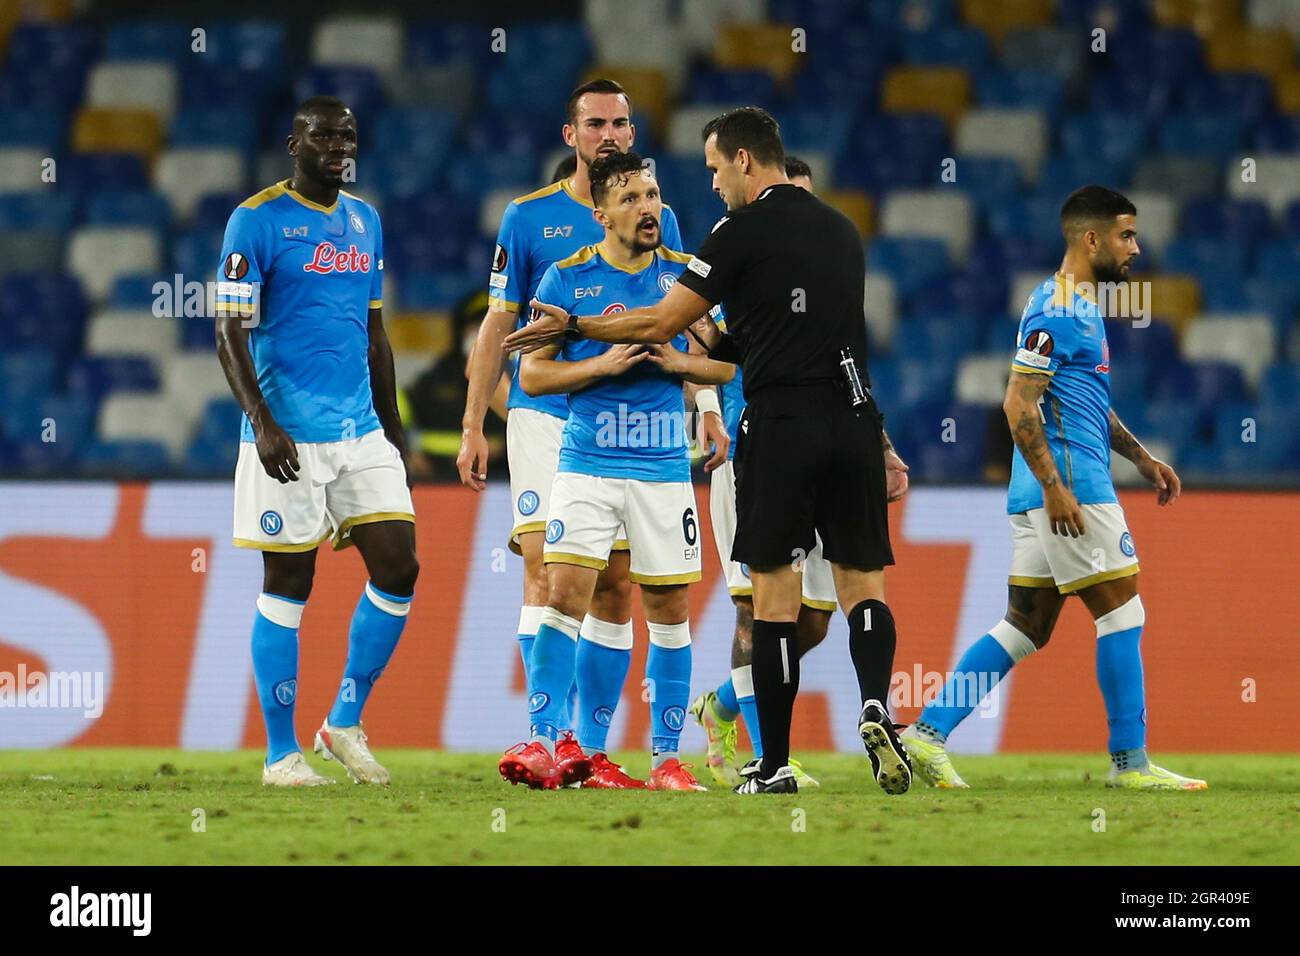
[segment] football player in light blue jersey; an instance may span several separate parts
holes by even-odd
[[[946,737],[1019,660],[1047,644],[1067,594],[1079,594],[1096,625],[1096,672],[1108,716],[1111,769],[1106,786],[1144,790],[1201,790],[1205,781],[1181,776],[1150,763],[1146,750],[1146,715],[1140,641],[1146,617],[1137,589],[1138,557],[1110,476],[1110,451],[1121,453],[1156,487],[1160,506],[1175,502],[1182,488],[1172,467],[1150,456],[1110,408],[1110,358],[1100,302],[1119,300],[1100,293],[1123,284],[1138,253],[1135,206],[1124,196],[1099,186],[1086,186],[1071,194],[1062,207],[1061,222],[1067,248],[1060,271],[1033,291],[1022,314],[1004,407],[1015,443],[1007,506],[1012,528],[1013,548],[1007,615],[965,652],[953,676],[902,739],[923,779],[942,788],[967,788],[945,752]]]
[[[644,786],[606,758],[607,730],[618,704],[630,659],[630,635],[578,628],[622,527],[630,546],[630,580],[641,585],[650,638],[646,676],[650,684],[653,755],[650,789],[703,790],[677,754],[687,709],[691,663],[687,584],[700,578],[699,528],[690,470],[683,378],[702,384],[724,383],[735,374],[734,366],[687,354],[684,334],[671,343],[656,347],[618,346],[577,338],[525,355],[519,380],[530,394],[567,394],[568,417],[564,427],[545,534],[548,597],[528,665],[532,740],[509,750],[499,763],[503,778],[544,790],[566,782],[554,759],[565,695],[576,666],[579,695],[578,738],[595,767],[585,786],[624,788]],[[605,239],[548,268],[536,297],[585,315],[611,314],[659,301],[686,267],[691,257],[660,246],[661,203],[657,181],[634,152],[599,157],[591,166],[592,191]]]
[[[388,784],[389,776],[370,751],[361,723],[362,709],[397,645],[410,610],[418,568],[415,554],[414,513],[404,465],[405,439],[398,413],[392,356],[382,321],[383,239],[375,208],[339,188],[357,152],[357,124],[351,109],[334,97],[315,97],[297,109],[286,148],[294,160],[292,177],[245,200],[230,217],[223,245],[217,294],[218,357],[244,414],[235,483],[234,544],[263,551],[264,581],[252,632],[253,671],[269,739],[263,784],[310,787],[334,781],[315,772],[303,759],[294,729],[299,623],[312,586],[317,546],[332,536],[334,549],[357,545],[370,575],[352,620],[347,661],[336,700],[315,737],[316,753],[341,762],[356,783]]]
[[[493,393],[505,367],[504,337],[528,318],[521,306],[532,298],[548,266],[587,245],[600,242],[605,233],[594,217],[588,166],[599,157],[631,150],[635,137],[629,97],[615,81],[600,78],[579,86],[569,97],[563,134],[565,143],[575,150],[576,166],[572,176],[512,201],[503,216],[489,282],[489,307],[470,361],[461,448],[457,461],[462,483],[479,492],[486,487],[488,451],[482,425]],[[561,435],[568,408],[563,395],[529,396],[518,384],[518,362],[512,362],[507,424],[507,445],[513,518],[510,547],[524,558],[524,598],[516,633],[525,670],[547,592],[543,539]],[[614,631],[631,641],[631,593],[625,547],[621,543],[599,580],[584,630]],[[576,780],[589,771],[589,764],[570,735],[561,737],[559,759],[568,776]],[[674,250],[681,247],[680,231],[673,210],[664,206],[660,226],[663,245]],[[703,437],[725,453],[725,430],[716,415],[702,425]]]

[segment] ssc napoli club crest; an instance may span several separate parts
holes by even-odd
[[[247,259],[243,254],[236,252],[231,252],[223,265],[222,273],[226,279],[237,281],[246,277],[249,268]]]
[[[262,513],[260,520],[260,525],[265,534],[273,536],[277,534],[283,529],[283,519],[275,510],[269,510]]]
[[[365,229],[363,223],[359,216],[355,212],[349,213],[349,222],[353,230],[360,234],[365,234]]]
[[[1131,532],[1125,531],[1121,536],[1119,542],[1120,549],[1124,555],[1131,557],[1135,555],[1135,547]]]
[[[680,731],[684,725],[685,715],[685,710],[680,707],[674,706],[666,709],[663,714],[663,718],[664,723],[671,731]]]
[[[540,504],[540,499],[538,494],[532,490],[526,490],[519,495],[517,506],[520,514],[527,516],[531,515],[536,512]]]
[[[565,527],[563,522],[559,519],[553,519],[547,524],[545,536],[546,543],[553,544],[557,542],[563,536]]]
[[[599,707],[593,713],[593,718],[601,727],[609,727],[612,721],[613,711],[607,707]]]
[[[368,679],[369,683],[373,686],[383,674],[385,667],[381,667],[374,670],[369,674]]]
[[[658,283],[661,292],[666,294],[677,281],[676,275],[669,273],[664,273],[659,276]]]
[[[529,699],[529,714],[536,714],[546,707],[549,702],[549,695],[542,692],[538,692],[531,695]]]
[[[1025,342],[1024,348],[1029,351],[1046,357],[1051,355],[1054,347],[1054,343],[1050,334],[1042,330],[1030,333]]]
[[[749,566],[745,563],[741,563],[740,566],[741,571],[744,577],[748,579],[751,577],[750,572]]]
[[[276,701],[283,706],[290,706],[294,703],[296,696],[296,679],[290,679],[281,682],[275,685],[273,692]]]

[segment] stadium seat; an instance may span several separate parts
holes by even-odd
[[[1221,179],[1220,169],[1213,158],[1197,157],[1152,155],[1139,159],[1130,184],[1133,190],[1143,192],[1163,192],[1180,205],[1199,197],[1219,195]]]
[[[7,404],[3,411],[2,429],[6,442],[54,442],[76,449],[83,447],[91,437],[94,423],[94,403],[80,396],[63,396],[39,395],[30,403],[21,401]]]
[[[1008,286],[1009,296],[1007,303],[1007,314],[1019,319],[1027,306],[1029,299],[1034,293],[1049,277],[1038,271],[1019,270],[1013,274]]]
[[[1257,315],[1226,316],[1221,315],[1200,316],[1188,326],[1182,341],[1183,356],[1191,361],[1221,361],[1237,365],[1252,391],[1259,383],[1266,367],[1273,362],[1276,349],[1275,332],[1272,322],[1267,316]]]
[[[790,27],[779,24],[757,23],[732,23],[723,26],[717,35],[712,58],[716,65],[727,70],[756,69],[767,71],[778,83],[784,83],[799,70],[803,56],[793,48]]]
[[[40,399],[50,394],[55,390],[58,378],[58,357],[48,348],[38,346],[21,349],[13,349],[0,354],[0,396],[7,406]]]
[[[1026,109],[1036,110],[1053,119],[1059,115],[1065,96],[1065,84],[1061,77],[1044,71],[1019,69],[986,72],[978,76],[977,91],[978,104],[983,108]]]
[[[367,67],[380,72],[401,66],[405,44],[403,22],[396,17],[382,16],[334,16],[323,19],[317,23],[311,42],[311,60],[318,65]]]
[[[156,114],[165,122],[169,122],[177,106],[179,89],[176,71],[171,64],[163,62],[127,62],[105,61],[92,67],[87,80],[86,106],[114,109],[137,109],[150,111]]]
[[[191,423],[176,415],[168,400],[160,395],[129,392],[112,394],[104,400],[99,411],[97,434],[102,441],[155,441],[166,447],[170,459],[177,459],[188,442]]]
[[[952,185],[969,195],[979,211],[987,215],[992,208],[1012,201],[1019,192],[1021,181],[1019,165],[1012,159],[957,156],[956,161],[956,182]]]
[[[1163,268],[1170,272],[1195,275],[1204,283],[1216,281],[1221,275],[1231,278],[1243,275],[1251,249],[1233,240],[1211,237],[1207,238],[1181,237],[1168,244],[1163,257]]]
[[[186,221],[193,216],[200,199],[204,194],[215,192],[236,192],[246,190],[247,184],[244,160],[238,150],[230,149],[181,148],[169,150],[160,157],[156,172],[156,188],[167,197],[177,218]]]
[[[1274,77],[1294,67],[1293,38],[1283,29],[1246,29],[1240,28],[1206,36],[1206,59],[1211,68],[1218,72],[1255,72]]]
[[[92,316],[88,325],[85,354],[92,356],[144,356],[156,361],[175,352],[179,342],[179,329],[175,318],[156,317],[149,311],[128,311],[104,310]]]
[[[458,117],[466,115],[475,101],[478,83],[477,76],[471,67],[462,63],[446,63],[441,65],[419,66],[386,72],[383,80],[387,101],[393,106],[442,111]]]
[[[1126,195],[1137,209],[1138,242],[1144,256],[1159,260],[1170,241],[1176,236],[1179,213],[1178,207],[1170,197],[1162,192],[1126,191]]]
[[[0,147],[0,192],[14,192],[34,190],[40,190],[50,185],[42,180],[42,173],[46,166],[47,153],[39,149]]]
[[[736,102],[772,102],[776,97],[776,84],[771,73],[760,69],[721,69],[705,64],[694,69],[684,90],[687,103]]]
[[[901,190],[887,194],[883,202],[880,219],[880,233],[885,236],[931,238],[942,240],[946,245],[950,261],[957,263],[964,262],[974,233],[973,207],[969,199],[958,191],[921,191]]]
[[[1059,189],[1048,193],[1012,198],[987,210],[986,220],[990,235],[1003,239],[1022,238],[1031,242],[1056,245],[1060,240],[1060,208],[1064,198]]]
[[[80,195],[84,198],[109,189],[125,190],[146,189],[151,187],[146,165],[142,157],[132,153],[84,153],[66,156],[58,162],[58,178],[63,188]]]
[[[1010,69],[1030,69],[1054,74],[1067,84],[1074,82],[1081,72],[1087,47],[1079,42],[1078,35],[1065,30],[1050,27],[1015,29],[1007,33],[1000,45],[1000,59],[1004,67]]]
[[[169,145],[173,148],[190,147],[231,148],[246,152],[250,151],[256,146],[257,130],[256,117],[245,110],[233,109],[184,109],[173,118],[169,136]]]
[[[930,281],[948,270],[947,245],[938,239],[916,238],[876,237],[868,248],[868,274],[878,271],[893,278],[897,291],[906,297],[916,292]]]
[[[1280,217],[1288,204],[1300,194],[1300,157],[1273,155],[1262,155],[1255,158],[1254,180],[1249,182],[1243,181],[1241,165],[1229,164],[1224,180],[1225,190],[1231,198],[1245,200],[1257,200],[1266,203],[1273,214]]]
[[[897,297],[893,281],[889,276],[868,273],[864,282],[864,309],[870,343],[874,354],[875,350],[887,351],[891,348],[898,320],[898,310]]]
[[[1047,130],[1042,114],[1028,110],[977,110],[966,113],[958,123],[955,140],[958,153],[983,157],[1004,157],[1016,160],[1020,165],[1023,176],[1035,178],[1047,146]]]
[[[944,66],[958,68],[972,76],[979,76],[985,68],[989,55],[989,38],[981,30],[965,27],[943,26],[936,29],[922,32],[908,31],[902,36],[902,52],[905,62],[914,66]]]
[[[120,479],[155,479],[166,476],[172,469],[167,447],[158,441],[146,440],[116,440],[112,441],[92,441],[81,450],[77,464],[79,473],[86,477]]]
[[[885,75],[881,95],[881,110],[886,113],[917,113],[938,115],[951,125],[968,109],[971,97],[971,80],[966,71],[955,67],[922,67],[900,66],[892,69]]]
[[[61,257],[62,242],[58,233],[42,231],[23,231],[0,234],[0,276],[17,273],[49,270],[57,267]]]
[[[151,313],[155,303],[159,298],[159,294],[154,288],[160,280],[158,276],[142,275],[122,275],[115,280],[108,304],[112,311],[136,311],[145,310]]]
[[[162,394],[173,406],[176,412],[185,422],[194,423],[212,401],[229,398],[230,389],[220,364],[212,355],[190,353],[161,354],[158,365],[161,370]]]
[[[1066,155],[1077,156],[1096,156],[1106,161],[1129,165],[1135,163],[1147,145],[1147,131],[1145,117],[1140,113],[1107,111],[1078,114],[1062,118],[1060,129],[1060,140]]]
[[[190,29],[178,22],[163,20],[134,20],[128,19],[109,25],[104,45],[105,59],[109,61],[149,61],[158,60],[177,62],[193,54],[193,38]]]
[[[156,273],[162,269],[162,251],[158,236],[153,230],[139,228],[85,227],[73,232],[68,246],[66,268],[79,280],[90,301],[99,302],[105,300],[111,291],[114,280],[120,275],[136,273]]]
[[[1149,275],[1144,281],[1149,283],[1150,312],[1156,318],[1172,323],[1175,329],[1179,330],[1199,312],[1201,305],[1200,284],[1195,277],[1168,274]]]
[[[684,4],[679,9],[684,41],[692,52],[705,54],[715,49],[714,39],[732,25],[762,25],[766,14],[766,0],[736,0],[726,4]],[[789,34],[787,33],[787,47],[789,44]]]
[[[71,228],[76,211],[76,196],[64,193],[57,193],[50,189],[43,189],[39,191],[0,193],[0,231],[8,232],[31,231],[52,233],[65,232]]]
[[[863,192],[851,189],[841,190],[819,188],[818,193],[821,199],[848,217],[856,226],[863,241],[868,241],[875,233],[875,206],[870,196]],[[824,178],[814,166],[814,182],[825,182]]]
[[[670,123],[664,144],[670,153],[699,159],[702,155],[703,144],[702,131],[705,125],[724,110],[730,107],[726,104],[715,103],[686,107],[676,110]]]
[[[31,341],[65,354],[79,348],[86,318],[87,308],[79,283],[72,277],[48,268],[44,271],[10,274],[0,282],[0,342],[8,350],[24,336],[23,327],[29,324]]]
[[[1188,157],[1208,157],[1220,165],[1241,150],[1244,143],[1244,125],[1241,117],[1234,113],[1210,113],[1206,112],[1168,116],[1160,123],[1157,132],[1157,145],[1167,154]]]
[[[65,118],[55,112],[33,108],[16,108],[6,111],[6,122],[0,126],[0,148],[24,147],[36,150],[46,157],[57,153],[65,140]]]
[[[84,357],[74,360],[68,368],[66,376],[66,386],[69,394],[82,395],[97,401],[114,392],[155,392],[159,386],[159,381],[154,363],[148,358],[136,356],[120,357]]]
[[[376,71],[363,67],[333,66],[317,66],[299,74],[293,85],[293,95],[295,100],[300,102],[313,95],[330,95],[339,97],[351,107],[356,115],[364,122],[365,118],[373,116],[383,107],[383,88],[379,75]]]
[[[1164,27],[1176,27],[1193,28],[1197,34],[1203,37],[1230,30],[1239,24],[1240,0],[1158,0],[1153,6],[1156,23]]]
[[[86,108],[77,115],[72,132],[72,148],[79,152],[125,152],[138,154],[151,161],[161,147],[164,139],[163,125],[158,114],[149,109]]]
[[[165,231],[170,225],[171,211],[165,196],[155,192],[144,190],[106,191],[92,195],[86,205],[83,220],[86,225],[94,226],[123,227],[140,226],[159,231]]]
[[[1012,30],[1046,26],[1052,22],[1054,14],[1052,0],[1025,0],[1013,3],[1006,0],[961,0],[961,13],[966,22],[984,31],[995,41],[999,41]]]

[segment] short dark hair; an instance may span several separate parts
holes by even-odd
[[[570,153],[558,162],[549,181],[551,183],[570,178],[576,172],[577,162],[576,154]]]
[[[601,156],[590,164],[589,173],[593,205],[600,207],[609,193],[611,180],[618,180],[620,185],[631,177],[640,173],[647,166],[646,162],[639,154],[630,151],[625,153],[614,152]]]
[[[770,113],[760,107],[746,106],[724,112],[707,123],[703,130],[703,138],[706,142],[710,136],[717,135],[717,149],[728,158],[734,157],[739,149],[746,149],[761,166],[780,166],[784,164],[785,155],[778,122]]]
[[[318,95],[307,98],[299,104],[294,113],[293,121],[295,126],[300,122],[305,122],[307,117],[315,113],[333,111],[350,111],[350,107],[340,98],[329,95]]]
[[[630,117],[632,106],[630,97],[621,85],[612,79],[604,78],[597,78],[580,85],[571,92],[566,104],[566,118],[568,123],[573,124],[577,116],[578,102],[582,96],[589,93],[622,95],[627,103]]]
[[[812,172],[808,163],[800,158],[786,154],[784,162],[785,172],[788,178],[792,178],[802,176],[812,180]]]
[[[1120,215],[1136,215],[1136,207],[1127,197],[1111,189],[1098,185],[1089,185],[1077,189],[1069,195],[1061,207],[1060,218],[1062,232],[1067,242],[1092,226],[1111,223]]]

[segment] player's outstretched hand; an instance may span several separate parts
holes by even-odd
[[[1157,501],[1160,506],[1174,503],[1181,495],[1181,481],[1172,467],[1165,462],[1151,457],[1138,466],[1139,471],[1145,479],[1152,483],[1157,490]]]
[[[666,373],[682,376],[686,373],[688,364],[686,354],[667,344],[652,344],[647,347],[651,361]]]
[[[563,336],[567,328],[569,316],[565,310],[542,303],[534,298],[530,303],[532,317],[528,324],[507,336],[503,344],[503,349],[507,352],[519,351],[525,353],[531,352],[551,344]]]
[[[636,344],[621,344],[612,346],[600,356],[601,366],[606,376],[619,376],[634,366],[646,360],[650,355],[642,345]]]
[[[1052,532],[1063,536],[1080,537],[1085,533],[1084,518],[1076,498],[1068,488],[1058,485],[1045,490],[1044,497],[1045,508]]]
[[[714,451],[704,464],[705,473],[710,473],[725,462],[729,453],[730,439],[725,426],[718,414],[710,411],[701,415],[698,435],[700,447],[707,450],[711,445]]]
[[[467,428],[462,433],[461,445],[456,459],[456,463],[461,482],[476,491],[482,491],[486,488],[487,466],[489,451],[487,440],[481,430],[472,430]]]
[[[887,484],[887,501],[891,503],[902,499],[906,494],[909,488],[908,467],[893,449],[889,449],[884,454]]]
[[[267,474],[281,483],[299,480],[297,473],[301,468],[296,451],[296,445],[291,437],[273,420],[267,420],[255,429],[256,440],[255,444],[257,452]]]

